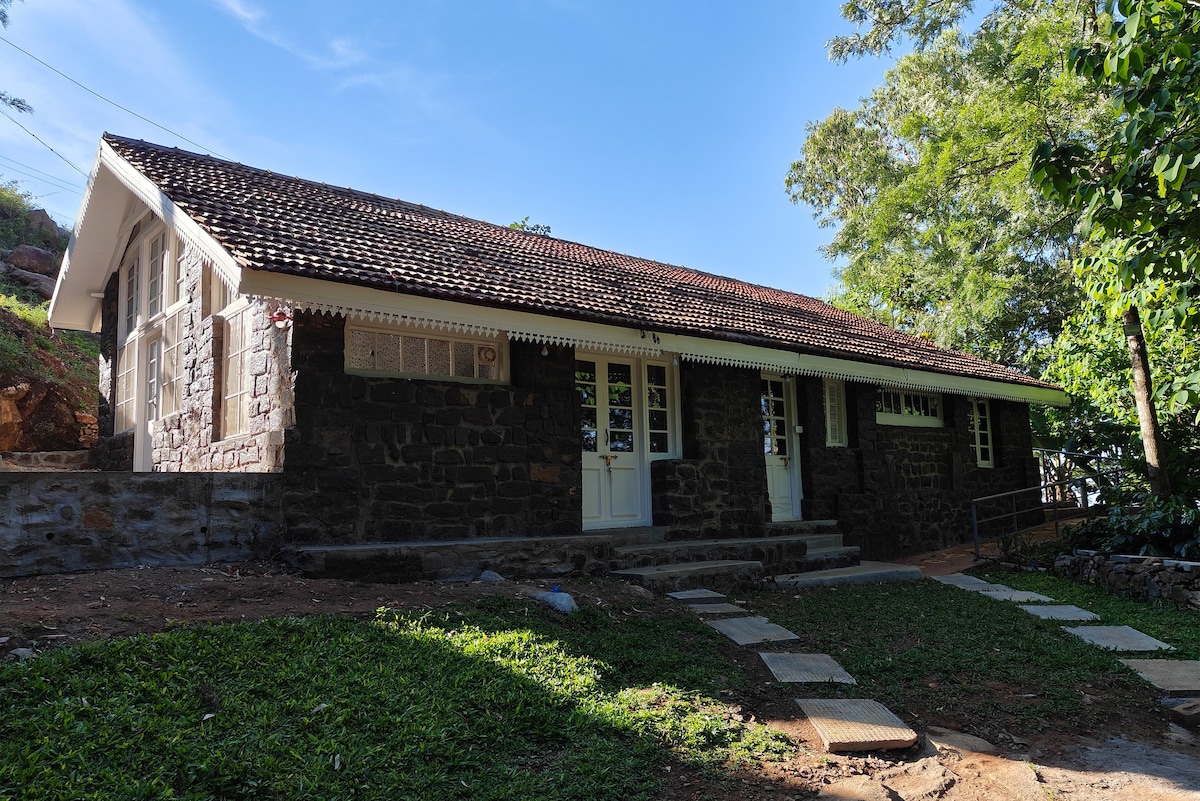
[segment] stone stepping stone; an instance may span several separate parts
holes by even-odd
[[[873,700],[861,699],[795,699],[816,730],[826,751],[831,752],[876,750],[906,748],[916,744],[917,734],[883,705]]]
[[[1003,585],[994,585],[976,577],[960,573],[938,576],[930,576],[933,581],[963,589],[979,591],[1003,588]]]
[[[1025,603],[1034,602],[1053,603],[1054,599],[1035,592],[1007,589],[996,591],[982,591],[980,594],[996,600]]]
[[[1150,652],[1160,650],[1176,650],[1171,646],[1128,626],[1087,626],[1071,627],[1063,626],[1063,630],[1099,647],[1111,650],[1133,652]]]
[[[1179,697],[1193,697],[1200,696],[1200,661],[1149,659],[1120,659],[1119,661],[1132,669],[1153,686],[1170,696]]]
[[[831,656],[824,654],[809,654],[770,652],[761,652],[760,656],[778,681],[792,683],[816,683],[833,682],[851,684],[856,684],[856,680],[847,673]]]
[[[706,589],[691,589],[667,593],[668,597],[691,604],[714,603],[721,603],[726,601],[726,596],[720,593]]]
[[[776,624],[771,623],[764,617],[740,617],[705,621],[706,625],[710,626],[728,637],[739,645],[757,644],[762,642],[795,640],[799,639],[798,635]]]
[[[1050,620],[1093,621],[1101,620],[1099,616],[1094,613],[1072,605],[1020,605],[1021,609],[1040,618]]]
[[[749,614],[748,610],[731,603],[694,603],[688,605],[690,610],[698,614]]]

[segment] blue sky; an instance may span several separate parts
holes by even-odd
[[[392,196],[503,225],[524,218],[551,226],[556,237],[818,296],[829,288],[831,268],[816,250],[832,233],[817,228],[808,209],[790,204],[782,181],[803,140],[805,123],[825,117],[836,106],[851,107],[881,81],[887,64],[873,59],[839,65],[828,62],[823,43],[850,28],[836,13],[841,0],[757,0],[741,3],[598,0],[347,0],[341,3],[270,0],[27,0],[13,5],[4,38],[91,89],[172,132],[115,108],[0,41],[0,88],[31,103],[36,112],[16,119],[86,173],[103,131],[209,152],[254,166]],[[63,222],[75,219],[86,179],[16,125],[0,116],[0,179],[15,180]]]

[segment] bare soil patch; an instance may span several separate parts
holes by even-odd
[[[664,770],[662,799],[784,799],[788,798],[903,799],[1006,801],[1010,799],[1084,799],[1098,801],[1138,798],[1142,801],[1200,801],[1200,747],[1195,733],[1171,725],[1160,710],[1146,709],[1130,715],[1128,699],[1106,697],[1101,687],[1089,701],[1103,713],[1090,718],[1104,722],[1083,733],[1068,725],[1037,735],[1008,730],[1006,721],[967,721],[948,710],[914,710],[913,728],[932,733],[907,751],[844,755],[823,754],[813,731],[792,702],[793,692],[776,684],[754,649],[729,645],[723,650],[749,677],[750,687],[726,692],[731,718],[767,723],[794,738],[801,746],[793,760],[766,765],[728,780],[716,779],[679,764]],[[28,649],[40,650],[95,639],[157,632],[180,624],[237,622],[274,616],[335,615],[368,620],[380,606],[415,611],[494,595],[521,596],[546,589],[550,582],[380,584],[303,578],[266,563],[199,568],[143,568],[23,578],[0,583],[0,659]],[[678,607],[642,589],[609,580],[573,579],[556,582],[580,603],[650,610]],[[988,753],[984,743],[958,733],[963,731],[985,737],[996,749]],[[1026,689],[996,684],[991,693],[1020,693]]]

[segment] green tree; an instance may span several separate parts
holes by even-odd
[[[551,234],[551,226],[544,224],[529,223],[530,217],[526,216],[523,220],[511,222],[507,227],[514,230],[519,230],[541,236],[549,237]]]
[[[1048,139],[1039,146],[1033,159],[1032,178],[1049,196],[1082,213],[1082,227],[1089,235],[1089,247],[1076,264],[1076,271],[1089,294],[1111,319],[1120,319],[1128,345],[1140,431],[1153,493],[1167,495],[1172,490],[1142,322],[1193,332],[1200,326],[1200,285],[1196,280],[1200,254],[1200,116],[1200,8],[1174,0],[1121,0],[1095,43],[1072,50],[1070,60],[1078,73],[1109,93],[1121,119],[1110,136],[1096,145],[1071,137]],[[1194,361],[1171,381],[1168,405],[1174,410],[1200,406],[1200,371]]]
[[[1074,0],[1029,0],[994,3],[976,32],[965,36],[956,27],[975,4],[959,0],[865,0],[843,4],[843,16],[868,30],[829,42],[831,58],[839,59],[886,51],[901,37],[912,40],[917,50],[899,59],[882,84],[854,110],[836,109],[827,119],[809,125],[801,156],[786,175],[785,186],[793,202],[809,204],[820,224],[837,229],[823,252],[834,263],[838,284],[831,299],[836,304],[951,347],[1008,364],[1039,368],[1044,349],[1079,305],[1069,269],[1079,243],[1074,231],[1078,214],[1044,198],[1028,182],[1028,154],[1043,138],[1077,132],[1097,140],[1116,117],[1097,88],[1068,69],[1063,54],[1095,20],[1096,4]]]
[[[4,91],[0,91],[0,105],[7,106],[17,111],[27,113],[32,111],[32,107],[22,99],[14,97]],[[12,4],[13,0],[0,0],[0,27],[7,28],[9,20],[8,11]]]

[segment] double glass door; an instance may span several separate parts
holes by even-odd
[[[575,372],[576,388],[581,406],[581,422],[584,529],[645,525],[649,522],[648,444],[653,433],[646,426],[646,392],[643,387],[639,361],[631,359],[618,360],[599,357],[577,359]]]

